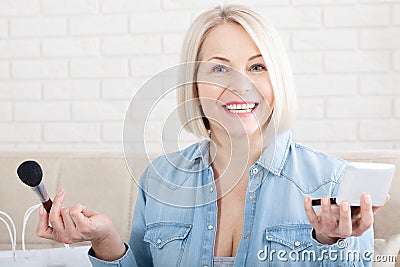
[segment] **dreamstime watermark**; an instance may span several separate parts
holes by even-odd
[[[397,262],[397,256],[395,255],[375,255],[374,258],[373,262],[384,263],[393,263]]]
[[[286,250],[282,249],[280,250],[270,249],[266,244],[263,249],[262,249],[257,252],[257,256],[258,260],[263,261],[268,261],[272,262],[276,261],[285,262],[314,262],[328,260],[326,261],[339,262],[371,262],[376,260],[376,256],[374,259],[373,251],[367,250],[361,251],[357,250],[343,249],[347,247],[347,242],[344,240],[340,240],[336,246],[336,248],[332,247],[325,249],[321,249],[318,253],[314,250],[308,249],[300,250]]]

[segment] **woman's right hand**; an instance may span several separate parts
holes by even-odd
[[[70,208],[63,208],[62,205],[64,200],[65,194],[64,190],[60,190],[53,200],[53,204],[49,214],[45,210],[41,205],[40,210],[39,222],[36,233],[40,237],[63,243],[68,244],[84,241],[91,241],[96,257],[105,260],[114,260],[123,256],[126,250],[125,246],[116,228],[113,224],[110,218],[102,214],[92,211],[88,211],[86,207],[81,204],[77,204]]]

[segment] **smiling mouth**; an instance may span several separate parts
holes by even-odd
[[[241,114],[250,113],[254,111],[257,108],[258,104],[259,103],[248,103],[242,102],[244,103],[228,103],[225,105],[222,106],[229,112],[235,114]]]

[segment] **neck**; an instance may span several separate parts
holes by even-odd
[[[264,145],[263,142],[263,137],[261,131],[257,131],[251,135],[235,136],[229,136],[228,134],[216,133],[214,135],[212,130],[211,138],[212,144],[210,148],[210,156],[216,178],[228,170],[237,170],[241,173],[255,163],[262,153]]]

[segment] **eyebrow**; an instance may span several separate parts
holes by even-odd
[[[210,58],[206,61],[209,61],[213,59],[222,60],[220,61],[230,62],[230,60],[226,58],[218,56],[214,56]],[[262,56],[261,54],[256,54],[258,55],[255,55],[249,58],[248,61],[252,60],[259,57],[263,57]]]

